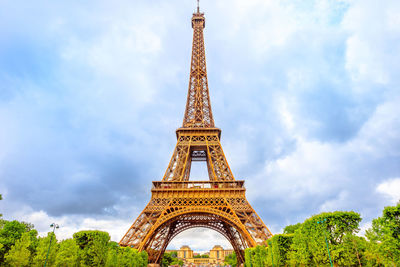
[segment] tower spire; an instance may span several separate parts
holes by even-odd
[[[197,13],[200,13],[199,4],[199,0],[197,0]]]
[[[192,51],[190,73],[187,101],[183,123],[183,128],[211,128],[215,127],[211,108],[207,77],[205,51],[203,31],[205,24],[205,20],[204,13],[200,13],[199,6],[199,0],[198,0],[197,13],[193,13],[192,20],[193,36]]]

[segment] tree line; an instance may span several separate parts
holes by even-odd
[[[39,237],[37,230],[35,230],[33,224],[16,221],[7,221],[2,219],[2,214],[0,214],[0,266],[17,266],[21,267],[28,266],[54,266],[71,267],[104,266],[111,267],[124,266],[147,267],[148,256],[145,251],[139,252],[135,249],[128,247],[120,247],[117,242],[110,241],[110,236],[107,232],[91,230],[77,232],[73,234],[73,238],[59,241],[57,239],[54,232],[49,232],[46,237]],[[0,193],[0,200],[3,198]]]
[[[357,235],[361,218],[360,214],[353,212],[344,212],[340,211],[317,214],[307,219],[302,223],[286,226],[282,234],[277,234],[265,242],[263,246],[245,249],[245,267],[284,266],[354,266],[400,266],[400,202],[395,206],[385,207],[381,216],[373,220],[371,228],[366,231],[365,237]],[[73,234],[73,238],[59,241],[53,232],[49,232],[46,237],[40,237],[32,224],[24,222],[3,220],[0,213],[0,266],[44,266],[46,261],[46,266],[110,266],[129,266],[142,267],[147,266],[148,256],[145,251],[139,252],[135,249],[127,247],[120,247],[117,242],[110,241],[110,236],[107,232],[99,231],[81,231]],[[163,254],[161,266],[177,265],[182,266],[184,262],[177,258],[176,252]],[[237,266],[237,260],[234,253],[225,258],[225,265]]]
[[[395,206],[391,206],[384,208],[382,216],[373,220],[371,228],[366,231],[365,237],[357,235],[361,218],[359,214],[354,212],[343,212],[339,211],[319,214],[315,215],[301,223],[294,225],[290,225],[284,228],[283,234],[277,234],[265,242],[265,246],[258,246],[254,248],[249,248],[245,250],[245,267],[286,266],[400,266],[400,202]]]
[[[107,232],[99,231],[81,231],[74,234],[73,238],[60,241],[57,240],[55,235],[52,231],[45,237],[37,237],[38,232],[27,223],[15,221],[2,221],[3,226],[0,232],[0,266],[44,266],[46,261],[46,266],[106,266],[110,267],[123,266],[147,266],[148,257],[146,252],[138,252],[137,250],[127,247],[121,247],[115,242],[110,241],[110,237]]]

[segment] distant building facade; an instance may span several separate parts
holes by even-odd
[[[176,252],[179,259],[183,260],[185,265],[194,266],[202,265],[215,266],[223,265],[225,257],[235,252],[231,249],[223,249],[220,245],[216,245],[207,253],[203,253],[209,256],[209,258],[194,258],[194,255],[199,253],[194,253],[190,248],[190,247],[185,245],[178,250],[167,250],[164,252]]]

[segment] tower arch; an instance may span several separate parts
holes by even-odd
[[[240,220],[235,220],[232,216],[210,209],[203,209],[199,208],[175,212],[153,227],[143,241],[143,246],[138,249],[152,252],[149,255],[151,262],[158,263],[160,262],[163,254],[169,243],[180,233],[193,228],[207,228],[216,231],[225,237],[231,244],[240,262],[244,262],[244,249],[255,245],[253,240],[241,223]]]

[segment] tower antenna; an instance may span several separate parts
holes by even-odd
[[[197,13],[200,13],[199,4],[199,0],[197,0]]]

